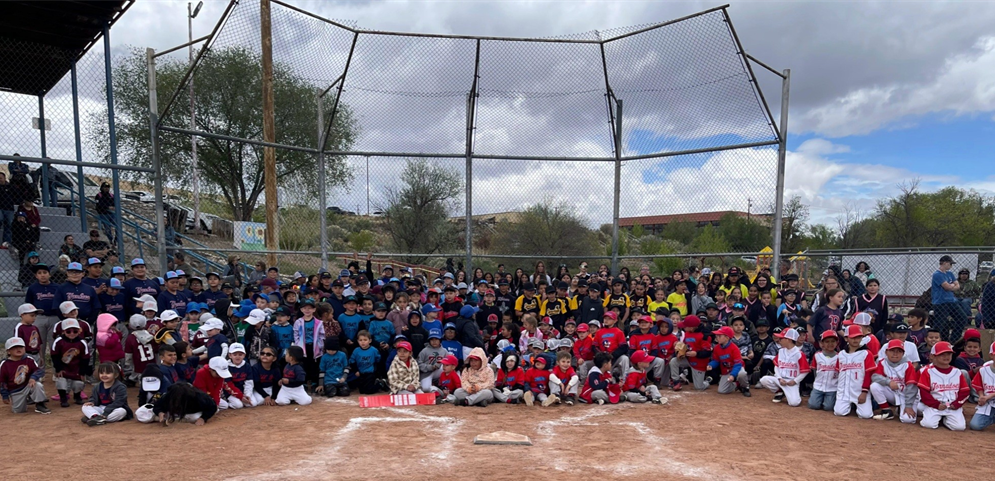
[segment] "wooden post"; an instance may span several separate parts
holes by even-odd
[[[276,142],[274,107],[271,22],[271,7],[270,0],[260,0],[260,18],[262,65],[263,141],[272,143]],[[264,147],[264,173],[266,208],[266,249],[270,251],[279,250],[278,202],[276,164],[276,153],[274,147]],[[271,266],[276,265],[276,254],[271,252],[267,256],[267,264]]]

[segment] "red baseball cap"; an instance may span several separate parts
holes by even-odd
[[[861,326],[855,325],[850,325],[846,327],[845,333],[847,338],[858,337],[863,337],[864,335]]]
[[[701,323],[701,319],[694,315],[687,315],[684,319],[680,324],[680,328],[688,327],[695,328],[699,327]]]
[[[409,342],[405,341],[401,341],[397,343],[396,348],[397,349],[405,349],[409,351],[413,351],[412,346]]]
[[[898,339],[892,339],[886,344],[885,349],[888,350],[895,349],[899,349],[905,352],[905,341]]]
[[[774,334],[774,337],[783,339],[784,337],[791,340],[797,342],[799,338],[799,334],[797,330],[788,328],[789,329],[785,329],[780,333]]]
[[[657,357],[649,355],[647,353],[641,350],[637,350],[630,357],[630,361],[633,363],[649,362],[653,362]]]
[[[853,323],[852,319],[847,319],[842,322],[843,327],[844,326],[849,326],[853,324]]]
[[[963,339],[969,339],[976,338],[980,339],[980,332],[976,329],[972,328],[964,330]]]
[[[489,322],[496,322],[499,320],[497,314],[493,314],[488,315],[487,320]]]
[[[440,360],[440,363],[444,365],[452,365],[454,366],[458,364],[458,360],[455,356],[450,354],[450,355],[445,356],[444,358]]]
[[[735,336],[735,333],[731,327],[727,326],[723,326],[717,330],[713,331],[712,334],[717,335],[723,335],[731,338]]]
[[[589,328],[588,324],[584,323],[582,323],[578,325],[576,331],[579,332],[588,332]]]
[[[835,338],[839,339],[837,338],[839,337],[836,331],[834,331],[830,329],[831,330],[827,330],[822,333],[820,339],[824,339],[828,337]]]
[[[487,295],[495,295],[495,291],[492,289],[487,289],[484,294]]]
[[[618,317],[616,313],[613,311],[608,311],[604,313],[603,318],[610,318],[617,321]]]
[[[542,318],[542,324],[552,325],[552,319],[549,317],[547,316]]]
[[[939,355],[945,353],[953,353],[953,349],[949,343],[942,340],[933,346],[930,355]]]
[[[651,316],[641,316],[638,320],[638,322],[644,322],[652,324],[653,322],[653,320]]]

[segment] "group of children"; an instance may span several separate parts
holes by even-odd
[[[640,283],[629,293],[619,281],[603,292],[597,283],[555,284],[536,297],[535,286],[523,282],[520,296],[511,302],[506,281],[498,281],[497,293],[484,282],[470,293],[449,274],[435,281],[440,286],[422,290],[416,278],[400,280],[387,273],[371,290],[369,280],[344,270],[335,281],[323,272],[317,288],[280,286],[270,277],[238,304],[223,295],[204,300],[199,285],[191,298],[182,272],[167,272],[160,288],[116,303],[88,304],[84,313],[70,295],[53,309],[59,316],[35,325],[54,311],[25,303],[18,311],[22,321],[6,344],[7,358],[0,365],[0,393],[16,412],[49,412],[43,385],[46,353],[51,359],[60,406],[81,405],[84,422],[91,426],[134,418],[141,422],[208,421],[218,410],[312,402],[312,396],[435,393],[437,403],[483,406],[494,403],[556,405],[663,402],[661,390],[706,389],[715,384],[720,395],[738,392],[750,398],[752,385],[774,391],[774,401],[797,407],[807,395],[809,407],[846,415],[855,409],[859,417],[915,422],[921,414],[923,426],[965,429],[963,406],[968,400],[979,404],[970,426],[979,430],[995,422],[995,367],[981,359],[979,332],[967,329],[965,338],[951,346],[924,325],[928,314],[912,310],[909,325],[895,315],[881,332],[872,332],[877,313],[869,308],[844,323],[836,310],[845,299],[830,289],[820,310],[770,308],[771,289],[747,289],[744,307],[737,287],[728,290],[732,303],[721,307],[706,296],[696,296],[680,281],[668,296],[661,287],[650,293]],[[138,409],[128,407],[128,387],[138,386]],[[125,284],[115,277],[105,289],[116,297]],[[789,288],[778,294],[789,301],[797,294]],[[211,293],[218,293],[218,280],[209,276]]]

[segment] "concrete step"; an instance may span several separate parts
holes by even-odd
[[[40,206],[36,205],[35,207],[39,210],[39,212],[43,219],[46,216],[67,216],[68,214],[67,209],[62,207],[54,207]]]
[[[79,218],[62,215],[56,216],[42,216],[41,227],[46,227],[53,232],[73,232],[79,230],[80,226],[80,222]],[[86,240],[77,238],[77,240],[80,244]]]

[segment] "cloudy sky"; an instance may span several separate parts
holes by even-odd
[[[877,199],[895,193],[899,184],[918,178],[927,190],[951,184],[995,193],[995,26],[995,4],[983,2],[756,2],[733,3],[729,11],[746,51],[775,67],[792,69],[786,185],[788,195],[798,194],[813,207],[813,220],[830,222],[847,203],[869,212]],[[630,155],[771,138],[760,110],[731,60],[728,41],[712,18],[636,42],[606,48],[615,89],[626,104],[626,152]],[[597,86],[599,71],[586,68],[600,58],[584,48],[538,48],[525,55],[505,43],[482,47],[481,86],[491,91],[481,97],[476,138],[477,153],[612,156],[602,93],[587,90]],[[401,38],[365,45],[368,55],[357,57],[343,98],[360,107],[365,130],[357,148],[461,151],[465,81],[472,72],[472,50],[467,43],[419,43]],[[719,5],[705,2],[491,2],[376,2],[291,1],[296,6],[367,29],[516,37],[561,36],[664,21]],[[726,209],[746,210],[747,198],[754,202],[753,212],[766,210],[773,197],[773,150],[758,149],[653,161],[632,161],[623,168],[623,216]],[[595,224],[610,220],[611,166],[605,164],[478,161],[474,166],[474,212],[510,210],[549,196],[572,204]],[[314,24],[299,18],[302,27],[274,39],[277,60],[293,62],[300,74],[318,84],[336,77],[350,38],[342,32],[310,30]],[[186,2],[138,1],[111,32],[116,53],[128,44],[164,49],[186,40]],[[331,194],[332,202],[350,210],[365,210],[365,159],[349,159],[357,169],[357,184],[350,190]],[[373,195],[396,180],[397,162],[386,159],[371,160]],[[228,2],[208,1],[194,24],[194,37],[209,33]],[[754,67],[776,120],[780,110],[780,80],[772,74]],[[292,19],[290,12],[274,10],[274,24]],[[231,44],[252,32],[232,32]],[[387,80],[382,72],[399,72]]]

